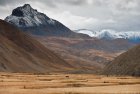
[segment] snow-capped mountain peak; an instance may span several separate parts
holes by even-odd
[[[55,24],[55,20],[51,19],[44,14],[39,12],[35,9],[32,8],[29,4],[25,4],[25,5],[18,7],[17,8],[13,10],[11,15],[5,18],[6,21],[11,23],[19,27],[32,27],[42,25],[50,24],[54,25]]]
[[[103,30],[97,33],[97,37],[103,39],[114,39],[118,37],[115,33],[117,33],[115,31],[111,30]]]
[[[28,4],[23,5],[25,6],[19,7],[17,8],[12,11],[12,15],[15,16],[20,17],[33,16],[37,15],[38,14],[37,10],[35,10]]]
[[[94,31],[86,29],[80,29],[78,30],[74,30],[75,32],[80,33],[86,34],[92,37],[95,37],[101,39],[109,39],[109,40],[121,38],[123,39],[127,39],[135,41],[140,41],[140,31],[120,31],[122,32],[108,29],[106,29],[99,31]]]

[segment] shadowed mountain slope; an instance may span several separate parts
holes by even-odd
[[[59,71],[66,70],[70,68],[72,68],[72,66],[59,57],[51,51],[45,47],[37,41],[29,36],[30,35],[25,34],[12,25],[2,20],[0,20],[0,71],[17,72],[42,72],[55,71]]]
[[[139,45],[135,47],[122,54],[116,58],[116,59],[111,62],[111,64],[110,64],[106,67],[104,72],[105,74],[118,75],[129,75],[136,76],[140,76],[140,45]]]

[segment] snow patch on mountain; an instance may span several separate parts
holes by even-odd
[[[86,34],[92,37],[96,37],[97,33],[98,32],[86,29],[80,29],[78,30],[74,30],[74,32],[79,33]]]
[[[94,31],[85,29],[82,29],[78,30],[74,30],[74,32],[86,34],[92,37],[95,37],[101,39],[115,39],[120,38],[134,40],[140,40],[140,31],[121,31],[121,32],[113,30],[107,29],[106,29],[99,31]]]
[[[26,5],[17,8],[13,10],[11,15],[5,18],[5,21],[9,22],[19,27],[32,27],[36,26],[49,24],[53,25],[55,24],[55,20],[52,19],[48,17],[44,14],[39,12],[31,7],[29,4],[24,4]]]

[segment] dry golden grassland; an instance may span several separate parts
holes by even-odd
[[[21,73],[0,73],[0,94],[113,94],[111,93],[119,94],[140,94],[140,77],[117,77],[111,76],[109,77],[100,75],[84,74],[54,74],[56,73],[48,74],[39,74]]]

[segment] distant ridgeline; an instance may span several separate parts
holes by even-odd
[[[122,32],[107,29],[107,30],[96,31],[85,29],[80,29],[78,30],[74,30],[74,32],[79,33],[86,34],[90,36],[90,37],[94,37],[100,39],[110,40],[119,39],[125,39],[130,41],[131,42],[136,43],[140,43],[140,31],[120,31]]]

